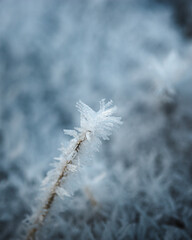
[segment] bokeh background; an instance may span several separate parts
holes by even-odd
[[[39,239],[56,239],[109,240],[114,239],[123,240],[127,239],[168,240],[192,239],[192,74],[192,2],[187,0],[19,0],[0,0],[0,240],[21,239],[22,221],[31,210],[39,193],[40,184],[49,169],[54,157],[59,155],[58,149],[62,141],[66,145],[69,138],[64,135],[62,130],[79,126],[79,114],[74,106],[79,99],[97,110],[100,99],[113,100],[124,123],[119,130],[114,133],[109,142],[104,143],[101,150],[84,170],[81,177],[79,189],[73,197],[62,200],[58,199],[57,206],[51,220],[42,229]]]

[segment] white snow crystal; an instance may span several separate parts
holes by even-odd
[[[108,140],[113,128],[118,125],[122,123],[120,117],[113,116],[113,115],[116,111],[116,107],[112,107],[113,102],[111,101],[107,102],[106,104],[104,99],[100,101],[100,108],[98,112],[96,112],[93,110],[88,106],[81,101],[79,101],[76,105],[81,115],[81,120],[80,124],[81,128],[79,130],[80,132],[85,131],[89,134],[88,139],[90,139],[90,135],[91,133],[95,136],[104,140]]]
[[[78,174],[81,169],[84,165],[88,165],[88,163],[94,152],[98,151],[102,139],[105,140],[109,138],[114,127],[116,127],[122,123],[120,117],[113,116],[117,108],[112,107],[112,100],[105,104],[105,100],[100,100],[100,108],[97,112],[93,110],[88,106],[81,101],[77,102],[77,107],[81,115],[80,126],[79,128],[75,128],[75,130],[64,130],[64,133],[73,137],[69,143],[68,148],[61,147],[61,153],[59,157],[55,158],[56,161],[52,164],[53,169],[47,173],[47,175],[42,184],[42,191],[43,193],[40,199],[43,204],[44,208],[47,208],[48,199],[54,199],[57,194],[62,200],[65,196],[69,197],[69,196],[73,195],[74,191],[78,189],[80,183]],[[38,219],[42,218],[41,217],[41,212],[40,215]],[[49,206],[50,211],[51,206]]]

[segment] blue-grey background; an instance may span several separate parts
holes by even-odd
[[[28,0],[0,0],[0,239],[15,239],[19,238],[23,220],[34,205],[42,179],[50,168],[53,158],[59,155],[58,149],[61,142],[67,143],[68,139],[61,130],[79,125],[79,115],[75,108],[75,103],[80,99],[93,108],[98,110],[98,102],[103,98],[112,99],[118,108],[118,115],[122,116],[124,124],[112,136],[110,142],[103,144],[102,148],[82,177],[80,190],[71,198],[63,201],[58,199],[58,207],[55,211],[54,219],[43,228],[40,234],[40,239],[102,239],[128,239],[167,240],[192,239],[192,69],[192,2],[188,0],[54,0]]]

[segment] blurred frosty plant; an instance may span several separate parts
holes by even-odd
[[[171,51],[166,57],[161,60],[158,60],[154,58],[152,60],[151,69],[153,69],[154,79],[154,89],[157,95],[165,95],[174,96],[175,92],[174,86],[180,81],[182,80],[186,72],[189,67],[186,61],[184,61],[182,57],[175,51]]]
[[[81,117],[80,127],[73,130],[64,130],[65,134],[69,135],[73,137],[69,144],[68,148],[61,148],[61,153],[59,158],[55,158],[56,162],[53,164],[54,168],[50,171],[48,173],[42,184],[42,190],[43,194],[40,198],[40,205],[39,209],[36,208],[32,216],[29,220],[30,224],[26,239],[28,240],[32,240],[36,239],[37,233],[40,229],[40,228],[44,223],[46,218],[53,208],[55,198],[58,196],[62,198],[72,195],[73,193],[78,187],[74,179],[78,177],[77,173],[80,171],[80,167],[85,165],[90,158],[93,152],[98,151],[101,144],[101,139],[108,140],[111,134],[113,129],[122,123],[120,117],[113,116],[116,111],[116,107],[112,106],[112,100],[105,104],[105,100],[100,100],[100,108],[97,113],[84,103],[79,101],[76,105],[80,113]]]

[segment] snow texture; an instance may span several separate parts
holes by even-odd
[[[75,166],[69,166],[71,173],[78,176],[65,190],[58,189],[64,200],[57,196],[52,211],[52,215],[39,233],[40,240],[86,240],[90,239],[101,240],[127,240],[187,240],[192,239],[192,91],[192,77],[191,6],[191,0],[64,0],[16,0],[0,0],[0,7],[0,215],[0,240],[15,240],[20,234],[19,230],[25,217],[31,214],[31,208],[37,209],[38,205],[35,200],[39,195],[39,188],[48,171],[52,169],[53,158],[58,155],[57,148],[62,141],[61,151],[68,148],[69,136],[63,134],[61,128],[72,129],[79,124],[79,115],[75,109],[75,103],[80,99],[95,109],[99,100],[104,98],[113,100],[118,107],[117,115],[122,116],[123,124],[110,138],[110,142],[106,141],[92,159],[90,165],[88,159],[82,159],[84,168],[78,167],[81,172],[75,171]],[[64,131],[76,139],[78,130]],[[81,126],[86,127],[86,119],[84,119]],[[63,156],[54,162],[58,165]],[[88,128],[94,128],[96,121]],[[169,5],[162,4],[169,1]],[[72,197],[65,196],[72,193]],[[87,138],[92,137],[88,133]]]

